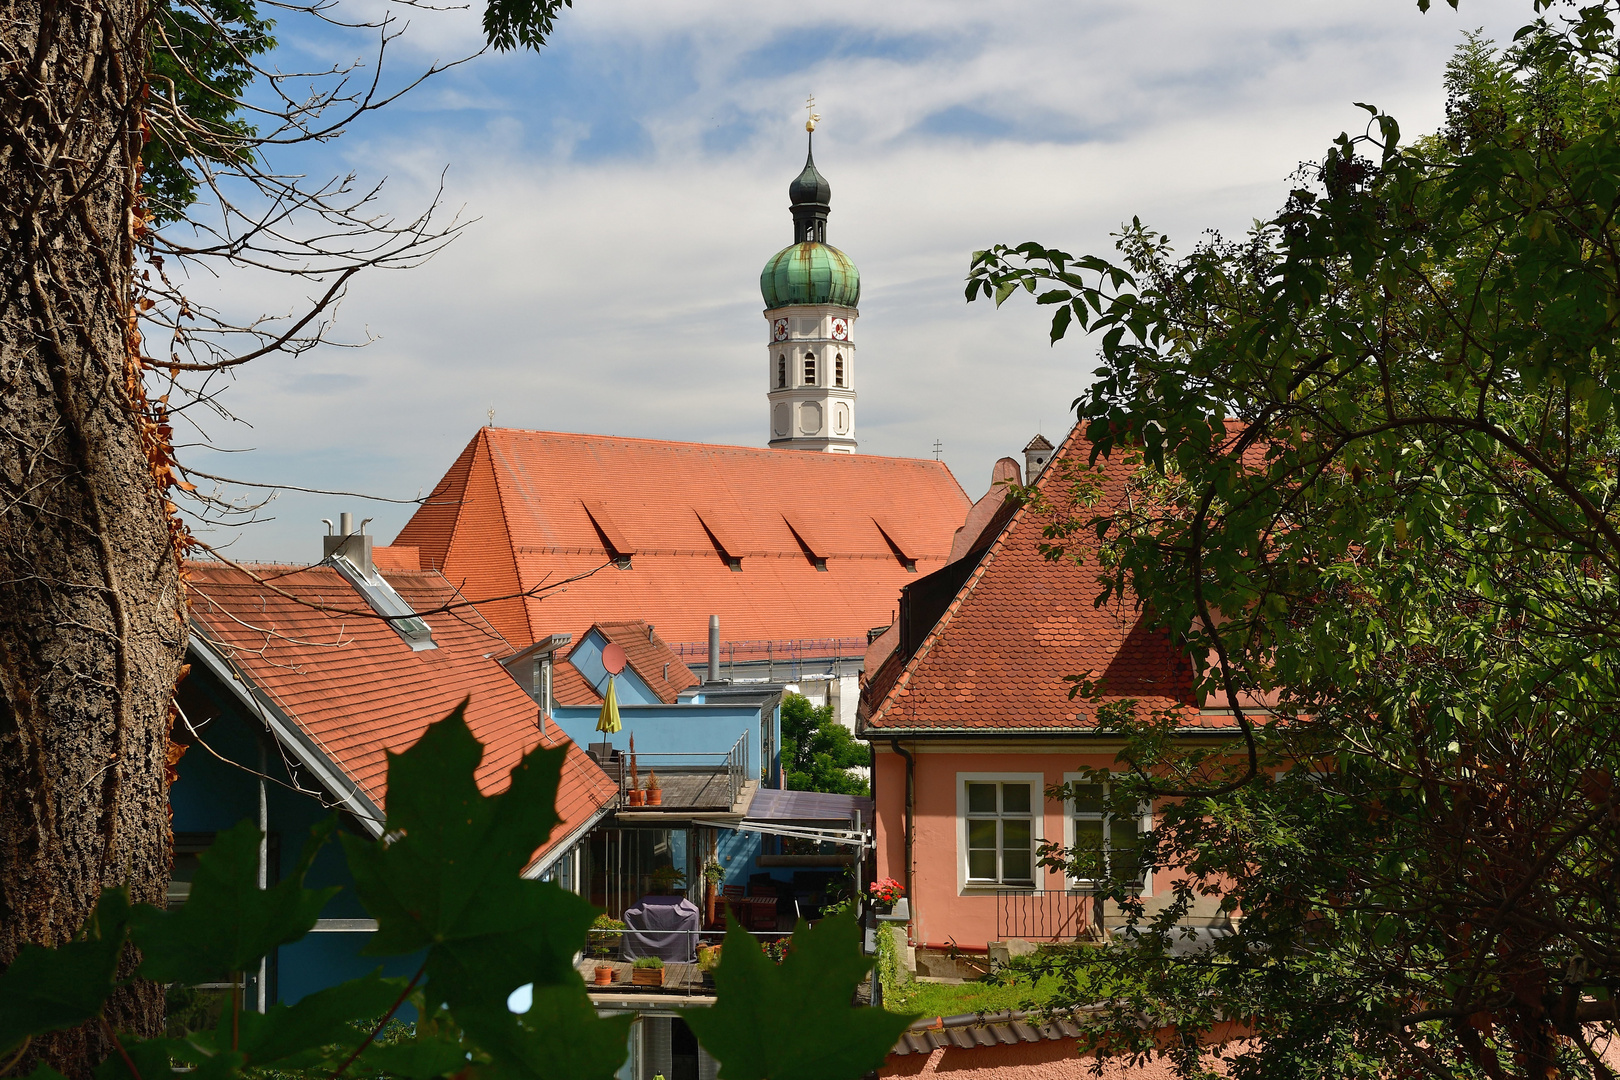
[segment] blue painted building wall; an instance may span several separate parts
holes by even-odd
[[[570,651],[567,662],[571,663],[599,694],[605,694],[609,675],[602,663],[602,653],[608,641],[594,629],[585,634],[580,643]],[[619,704],[661,704],[661,700],[628,665],[616,678],[615,695]]]
[[[760,776],[761,710],[757,707],[730,705],[661,704],[620,706],[622,730],[611,737],[595,730],[601,713],[598,707],[557,706],[552,713],[554,721],[575,742],[582,746],[609,740],[619,750],[627,750],[629,735],[635,733],[637,754],[693,753],[718,757],[729,752],[741,736],[748,734],[749,777]],[[768,762],[774,772],[775,758]]]
[[[314,825],[334,814],[318,797],[291,789],[316,787],[306,771],[298,770],[296,783],[270,733],[201,664],[194,661],[191,673],[182,685],[182,707],[199,730],[200,742],[193,742],[177,766],[178,778],[169,791],[175,833],[218,833],[245,819],[257,822],[260,763],[265,765],[269,831],[273,839],[272,882],[291,874]],[[290,1004],[312,992],[381,968],[386,975],[410,976],[420,965],[421,957],[366,957],[359,954],[370,934],[351,932],[316,932],[277,951],[273,999]],[[368,916],[356,897],[341,845],[335,835],[320,851],[306,879],[307,888],[342,887],[322,912],[322,918],[364,918]],[[339,815],[340,829],[362,836],[370,836],[351,816]]]

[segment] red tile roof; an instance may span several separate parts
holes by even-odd
[[[675,703],[680,692],[698,684],[699,680],[681,658],[655,632],[653,626],[639,620],[616,622],[598,622],[594,628],[610,641],[619,644],[626,652],[628,664],[656,695],[665,703]]]
[[[1230,717],[1201,718],[1193,698],[1191,663],[1163,632],[1150,630],[1134,604],[1116,601],[1099,608],[1093,602],[1100,593],[1096,534],[1080,529],[1069,540],[1083,559],[1049,562],[1038,549],[1053,515],[1024,506],[1015,510],[944,614],[907,660],[896,651],[868,676],[866,731],[982,731],[1086,729],[1094,724],[1094,704],[1069,699],[1070,676],[1102,677],[1106,700],[1137,698],[1145,708],[1180,708],[1188,726],[1229,726]],[[1064,461],[1085,465],[1091,445],[1075,430],[1034,485],[1057,507],[1074,506],[1066,487]],[[1098,460],[1104,471],[1098,513],[1125,499],[1128,467],[1117,461]]]
[[[868,628],[888,621],[901,586],[943,565],[969,503],[942,462],[751,448],[589,435],[481,428],[395,542],[420,548],[421,565],[441,569],[516,646],[525,645],[544,632],[568,631],[579,637],[596,621],[644,619],[671,643],[705,641],[710,614],[718,614],[726,641],[863,637]],[[530,597],[517,595],[579,577],[560,588]],[[628,570],[611,564],[613,555],[632,557]],[[904,565],[915,554],[915,574]],[[741,557],[740,573],[727,563]],[[903,537],[885,537],[890,526]]]
[[[600,706],[604,699],[576,668],[564,659],[558,659],[554,665],[552,690],[553,697],[558,705],[569,706]]]
[[[395,570],[418,571],[422,569],[420,561],[420,551],[417,547],[403,546],[374,546],[372,554],[374,566],[382,570],[391,571]]]
[[[414,652],[390,627],[370,615],[366,601],[331,567],[250,566],[238,569],[209,561],[189,564],[192,617],[197,633],[283,711],[377,806],[386,808],[386,751],[400,752],[415,743],[427,728],[467,698],[466,723],[486,748],[476,778],[486,793],[504,788],[511,770],[523,754],[543,743],[568,747],[556,805],[563,820],[537,857],[584,822],[617,793],[613,782],[578,748],[554,727],[543,738],[537,726],[537,706],[497,661],[512,648],[477,612],[460,605],[451,584],[437,572],[382,570],[383,576],[416,611],[425,612],[437,649]]]

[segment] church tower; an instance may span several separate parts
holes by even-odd
[[[812,141],[803,171],[789,186],[795,242],[772,257],[763,268],[760,281],[768,330],[769,427],[771,447],[841,453],[855,453],[854,416],[854,333],[860,289],[858,270],[843,252],[826,244],[826,222],[830,209],[830,186],[813,162],[813,132],[818,118],[813,112],[806,126]]]

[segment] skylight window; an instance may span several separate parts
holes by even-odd
[[[335,570],[360,593],[375,612],[384,617],[388,625],[415,651],[436,649],[431,628],[375,569],[368,575],[342,555],[333,555],[330,561]]]

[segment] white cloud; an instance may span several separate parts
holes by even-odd
[[[1439,122],[1441,69],[1462,28],[1485,24],[1504,38],[1527,5],[1489,2],[1419,15],[1411,1],[1224,3],[1193,2],[972,4],[914,0],[820,4],[813,25],[792,5],[579,0],[551,53],[482,58],[379,125],[336,145],[334,168],[390,175],[389,200],[404,208],[425,200],[448,162],[448,201],[479,220],[427,267],[358,282],[341,315],[348,336],[379,335],[372,347],[249,365],[226,399],[254,428],[231,437],[259,449],[219,467],[251,478],[406,496],[433,485],[493,406],[497,424],[749,444],[764,442],[766,366],[757,270],[790,236],[784,189],[802,162],[802,97],[813,87],[824,120],[816,157],[835,189],[828,237],[862,268],[858,432],[864,453],[928,456],[935,438],[970,495],[984,490],[993,459],[1019,450],[1038,424],[1055,437],[1093,364],[1083,341],[1046,345],[1046,314],[1016,300],[1000,311],[961,299],[969,252],[994,242],[1037,239],[1077,251],[1108,251],[1110,231],[1137,213],[1188,247],[1207,226],[1235,233],[1275,209],[1298,162],[1318,157],[1339,130],[1366,122],[1352,101],[1376,101],[1416,133]],[[318,522],[346,500],[289,495],[237,545],[238,554],[287,560],[315,556]],[[476,18],[460,12],[411,47],[448,52],[476,42]],[[262,285],[226,279],[221,302],[259,309]],[[382,507],[376,531],[387,540],[408,511]],[[616,131],[605,152],[583,153],[607,128]]]

